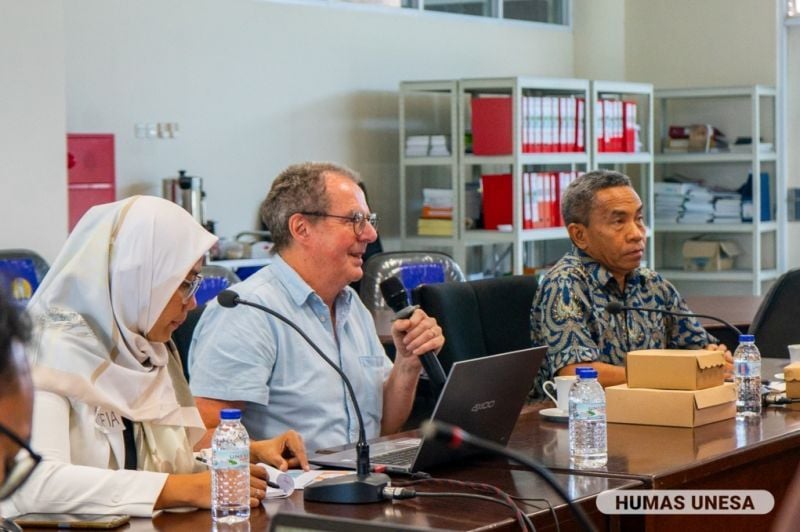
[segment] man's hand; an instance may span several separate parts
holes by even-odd
[[[418,309],[407,319],[398,319],[393,322],[391,331],[397,352],[395,362],[402,361],[407,362],[413,360],[418,361],[419,356],[429,352],[438,353],[445,341],[441,328],[433,317],[428,316],[424,311]]]
[[[732,354],[728,348],[723,344],[708,344],[704,349],[711,351],[724,351],[724,362],[725,360],[724,368],[725,380],[733,380],[733,359]]]
[[[289,430],[281,435],[271,439],[256,441],[251,442],[250,448],[251,462],[256,463],[263,462],[283,471],[299,468],[308,470],[309,466],[302,437],[295,430]]]

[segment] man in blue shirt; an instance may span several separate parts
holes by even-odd
[[[562,197],[562,215],[574,247],[545,274],[536,295],[531,312],[533,345],[548,345],[547,356],[533,392],[540,392],[542,382],[555,376],[574,374],[577,366],[593,366],[602,385],[609,386],[625,382],[624,356],[627,352],[642,349],[721,349],[726,352],[726,372],[730,373],[733,361],[727,348],[706,332],[695,318],[680,318],[660,313],[629,311],[613,315],[605,310],[606,303],[617,301],[626,306],[657,308],[679,312],[691,312],[674,286],[654,271],[640,266],[644,254],[646,235],[641,201],[627,176],[617,172],[599,170],[584,174],[571,183]]]
[[[364,417],[368,438],[398,431],[409,416],[421,368],[419,355],[440,349],[445,340],[435,320],[418,309],[410,318],[393,322],[392,335],[397,352],[394,364],[388,359],[377,335],[371,316],[349,284],[362,276],[362,258],[367,244],[377,239],[377,217],[370,213],[356,173],[344,167],[326,163],[308,163],[289,167],[275,181],[261,208],[262,217],[272,234],[275,254],[272,263],[233,288],[242,298],[276,310],[296,323],[350,379]],[[309,451],[357,441],[358,427],[352,403],[340,376],[289,326],[251,307],[222,308],[213,301],[205,311],[196,327],[190,353],[192,391],[207,427],[217,426],[219,409],[230,406],[243,408],[243,422],[254,439],[269,438],[295,428],[302,436]]]

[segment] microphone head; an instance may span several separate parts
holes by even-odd
[[[222,290],[217,296],[217,300],[222,307],[228,308],[232,308],[238,305],[239,301],[239,295],[235,292],[231,290]]]
[[[408,298],[405,288],[401,280],[396,277],[389,277],[380,283],[380,289],[383,297],[389,307],[396,312],[401,311],[409,305]]]
[[[605,310],[610,313],[615,314],[622,312],[625,309],[621,302],[617,301],[612,301],[605,305]]]

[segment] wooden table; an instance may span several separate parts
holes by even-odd
[[[225,529],[232,531],[262,531],[269,527],[270,516],[283,511],[360,519],[387,526],[398,525],[416,526],[425,529],[518,531],[519,527],[510,510],[502,505],[472,499],[429,497],[361,505],[339,505],[305,502],[300,491],[296,491],[289,499],[272,499],[251,512],[250,527]],[[555,508],[561,530],[578,530],[576,523],[566,506],[544,482],[531,472],[509,468],[499,459],[494,467],[449,466],[434,471],[435,478],[474,482],[488,482],[512,495],[526,497],[548,499]],[[613,530],[619,527],[618,519],[600,514],[595,507],[595,496],[608,489],[641,488],[641,482],[635,479],[617,479],[583,475],[557,474],[557,479],[579,503],[599,530]],[[211,529],[211,517],[207,510],[185,513],[163,512],[153,519],[137,518],[131,520],[130,528],[121,530],[142,531],[162,530],[194,532]],[[555,530],[554,518],[544,504],[538,503],[537,508],[518,503],[531,517],[538,530]],[[418,491],[471,491],[447,485],[416,485]],[[403,482],[399,477],[394,482]]]
[[[567,425],[548,421],[538,415],[539,410],[553,405],[547,402],[527,407],[520,418],[508,446],[538,461],[556,471],[640,480],[647,488],[668,489],[765,489],[772,493],[779,508],[787,487],[800,463],[800,411],[784,407],[770,407],[763,410],[760,424],[749,425],[730,419],[695,428],[682,428],[609,423],[608,428],[608,465],[601,470],[582,471],[570,466]],[[624,529],[671,530],[704,530],[721,529],[727,532],[765,530],[777,514],[773,512],[765,516],[649,516],[623,520]],[[783,360],[765,358],[762,362],[762,375],[770,377],[781,370]]]

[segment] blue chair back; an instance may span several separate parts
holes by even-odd
[[[49,266],[43,258],[33,251],[25,249],[0,250],[0,286],[5,293],[9,295],[13,302],[20,307],[25,307],[48,271]]]

